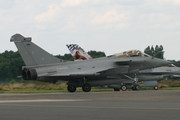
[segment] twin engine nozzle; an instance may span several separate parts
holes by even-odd
[[[30,69],[24,68],[22,71],[22,76],[24,80],[37,80],[37,73],[35,69]]]

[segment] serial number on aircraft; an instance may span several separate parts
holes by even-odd
[[[61,70],[70,69],[68,67],[60,67],[55,69],[59,70]]]

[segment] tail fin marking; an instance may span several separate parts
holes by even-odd
[[[85,60],[92,59],[92,57],[79,46],[76,44],[70,44],[65,46],[69,47],[68,48],[75,61],[78,60]]]

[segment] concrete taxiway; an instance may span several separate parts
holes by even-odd
[[[180,120],[180,90],[160,90],[156,91],[152,90],[147,91],[140,91],[118,92],[95,92],[85,93],[81,92],[71,93],[49,93],[39,94],[41,93],[33,94],[0,94],[0,118],[3,120],[41,120],[39,119],[48,120],[108,120],[118,119],[133,120],[153,120],[151,119],[160,120]]]

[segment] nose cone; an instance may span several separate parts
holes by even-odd
[[[154,58],[154,62],[152,63],[154,63],[154,67],[158,67],[165,66],[173,63],[171,62],[166,60]]]
[[[176,78],[176,74],[177,76],[178,77],[180,78],[180,68],[178,67],[174,67],[172,68],[171,69],[171,73],[175,75]]]

